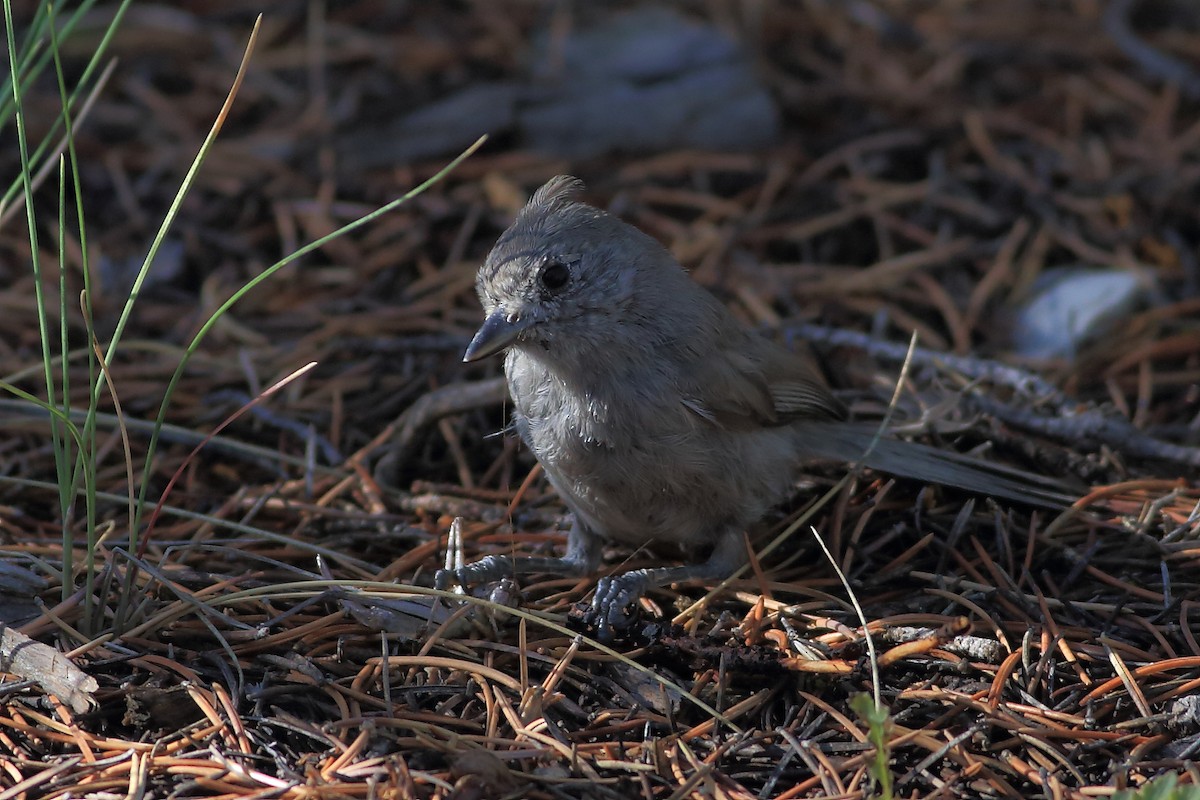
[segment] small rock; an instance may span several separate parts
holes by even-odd
[[[144,263],[144,254],[137,254],[128,258],[114,259],[102,255],[98,272],[102,291],[120,305],[128,297]],[[143,291],[172,283],[182,275],[185,264],[185,247],[182,241],[176,238],[167,238],[161,244],[139,290]]]
[[[691,20],[668,8],[644,7],[611,17],[590,30],[576,30],[565,42],[561,53],[550,52],[546,37],[539,42],[539,67],[535,71],[540,79],[566,77],[570,82],[621,81],[646,83],[672,78],[693,70],[718,64],[745,60],[736,43],[715,27]],[[549,66],[561,57],[562,67],[560,74],[549,75]]]
[[[1191,694],[1176,698],[1172,703],[1168,711],[1172,719],[1167,723],[1171,729],[1177,732],[1188,732],[1200,730],[1200,695]]]
[[[1064,267],[1047,270],[1035,281],[1032,297],[1018,310],[1011,342],[1019,355],[1031,358],[1072,358],[1083,345],[1110,331],[1136,308],[1147,302],[1154,292],[1154,281],[1148,273],[1131,270]]]
[[[345,134],[338,149],[344,162],[358,169],[405,163],[461,151],[483,133],[494,135],[515,132],[520,145],[569,158],[586,158],[612,153],[649,153],[681,148],[740,151],[762,148],[776,141],[781,127],[780,114],[772,98],[753,71],[751,60],[738,44],[717,28],[664,8],[646,7],[615,15],[589,28],[576,30],[551,50],[551,38],[544,35],[535,47],[534,66],[524,78],[469,86],[408,114],[390,124]]]
[[[339,145],[339,153],[348,165],[359,169],[392,166],[463,150],[483,134],[493,134],[510,129],[514,123],[519,88],[514,83],[496,82],[471,86],[409,114],[382,129],[374,128],[347,134]]]
[[[590,29],[576,32],[564,42],[561,54],[551,52],[544,40],[537,75],[544,76],[541,91],[530,94],[518,110],[518,126],[524,140],[536,149],[578,159],[616,152],[653,152],[690,147],[719,150],[747,150],[769,145],[778,135],[781,121],[773,100],[754,74],[750,60],[735,41],[716,28],[661,7],[644,7],[614,16]],[[551,73],[547,65],[561,63],[561,67]]]

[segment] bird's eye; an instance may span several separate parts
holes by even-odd
[[[567,266],[563,263],[559,261],[552,261],[543,268],[539,275],[539,281],[542,287],[551,292],[555,292],[565,287],[570,278],[570,272]]]

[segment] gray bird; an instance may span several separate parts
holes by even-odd
[[[707,558],[688,565],[636,570],[599,580],[588,619],[606,636],[623,620],[625,609],[651,587],[684,580],[725,578],[746,561],[742,532],[790,493],[803,463],[818,460],[859,461],[886,472],[1038,505],[1060,506],[1069,499],[1016,471],[953,453],[877,435],[877,425],[846,422],[844,409],[809,360],[741,327],[717,299],[693,281],[660,243],[631,225],[576,199],[582,183],[559,175],[537,190],[478,270],[476,288],[487,317],[463,355],[467,363],[507,350],[505,372],[514,407],[513,424],[574,516],[564,557],[512,559],[496,555],[437,576],[437,585],[481,583],[516,573],[590,574],[598,569],[605,540],[636,546],[667,543]]]

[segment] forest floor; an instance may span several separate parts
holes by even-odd
[[[494,131],[485,146],[422,195],[282,268],[221,315],[194,350],[170,398],[135,537],[131,537],[130,476],[141,487],[151,425],[186,349],[221,304],[271,264],[428,180],[463,148],[389,162],[394,120],[457,89],[525,76],[536,36],[565,36],[591,19],[568,3],[269,2],[243,84],[139,294],[98,404],[94,581],[85,583],[88,531],[81,498],[65,530],[48,422],[15,397],[0,404],[0,548],[33,589],[0,596],[6,624],[63,653],[88,677],[76,706],[6,661],[0,695],[0,799],[85,797],[372,798],[875,797],[889,790],[900,797],[1097,798],[1170,772],[1196,786],[1200,748],[1200,277],[1200,18],[1183,2],[677,3],[743,43],[782,121],[772,144],[739,154],[688,147],[570,157],[532,148],[521,130]],[[752,532],[753,569],[724,585],[681,584],[652,592],[626,636],[602,646],[570,615],[596,581],[538,575],[479,603],[429,593],[457,517],[464,556],[561,553],[567,512],[507,425],[499,359],[463,366],[461,353],[483,316],[472,287],[476,268],[531,190],[560,172],[584,178],[588,196],[659,239],[748,325],[785,339],[807,324],[860,337],[856,344],[813,343],[833,382],[857,409],[886,406],[902,367],[878,342],[956,354],[962,362],[919,361],[909,369],[898,412],[918,439],[1070,482],[1087,501],[1061,513],[1022,508],[869,472],[847,479],[844,465],[813,465],[793,501]],[[75,136],[85,200],[93,325],[100,343],[112,336],[150,242],[229,90],[257,9],[221,0],[132,7],[107,51],[117,64]],[[1035,362],[1013,356],[1009,336],[1039,274],[1076,266],[1137,272],[1154,290],[1072,358]],[[0,378],[45,397],[29,235],[19,207],[0,222]],[[86,410],[90,392],[78,225],[65,231],[72,407]],[[51,308],[58,308],[56,170],[37,191],[39,246]],[[52,71],[29,88],[24,109],[35,140],[58,112]],[[976,374],[987,358],[1039,375],[1052,394]],[[63,46],[72,71],[99,45],[101,13]],[[610,548],[606,572],[680,557]],[[863,609],[864,623],[809,528],[818,531]],[[0,152],[8,176],[20,168],[11,125]],[[245,410],[254,397],[311,362],[317,365]],[[863,712],[876,680],[885,720]],[[75,574],[63,592],[64,546],[71,549]]]

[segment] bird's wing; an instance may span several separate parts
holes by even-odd
[[[788,424],[797,419],[841,419],[845,417],[844,407],[830,392],[820,374],[810,360],[759,336],[739,331],[710,357],[695,365],[688,373],[681,387],[684,407],[709,422],[731,430]]]

